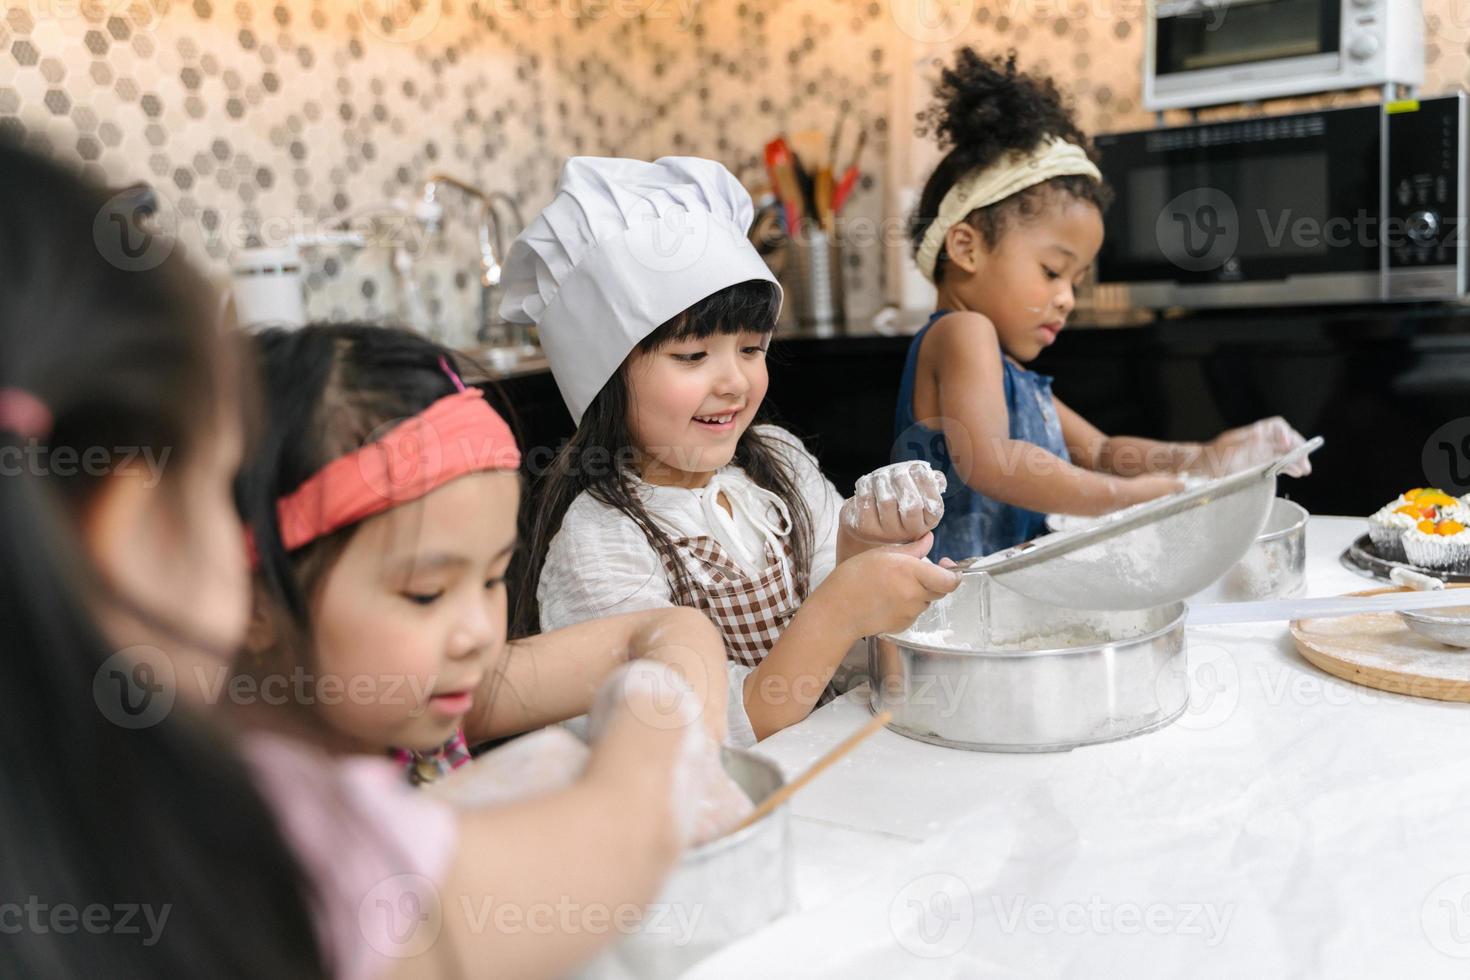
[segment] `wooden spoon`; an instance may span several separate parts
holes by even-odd
[[[780,806],[822,772],[849,753],[861,743],[891,721],[891,712],[885,710],[869,721],[865,726],[848,737],[823,756],[798,777],[780,788],[765,799],[739,824],[728,833],[733,834],[755,823]]]

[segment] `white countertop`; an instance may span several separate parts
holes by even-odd
[[[1148,735],[1056,754],[991,754],[942,748],[881,731],[791,801],[798,910],[706,960],[686,977],[769,976],[894,977],[930,976],[1227,977],[1470,977],[1470,706],[1382,693],[1332,678],[1297,655],[1284,623],[1188,630],[1192,706],[1174,725]],[[757,746],[790,776],[802,770],[870,717],[859,689]],[[1372,586],[1340,565],[1337,556],[1364,527],[1362,519],[1313,518],[1308,530],[1307,593],[1327,596]]]

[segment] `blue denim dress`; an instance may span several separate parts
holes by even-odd
[[[1036,537],[1046,532],[1043,514],[986,497],[968,486],[953,465],[943,432],[921,424],[913,415],[914,380],[920,351],[929,329],[947,310],[936,311],[909,347],[895,413],[895,437],[892,461],[922,460],[944,473],[948,484],[944,517],[936,530],[931,560],[947,557],[957,560],[990,554]],[[1051,389],[1052,379],[1015,365],[1001,353],[1010,438],[1035,444],[1069,462],[1069,458]]]

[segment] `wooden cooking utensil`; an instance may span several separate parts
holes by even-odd
[[[796,165],[789,146],[784,138],[778,137],[765,145],[765,158],[773,189],[782,202],[786,217],[788,234],[795,235],[804,209],[802,201],[803,196],[796,174]]]
[[[816,205],[817,216],[825,232],[830,236],[835,232],[835,224],[833,204],[833,176],[830,168],[824,166],[817,170],[814,180],[814,197]]]
[[[865,726],[842,741],[799,776],[770,795],[748,816],[729,833],[735,833],[755,823],[787,801],[790,797],[888,723],[892,718],[891,712],[883,711],[868,722]]]
[[[832,201],[832,211],[839,214],[843,206],[855,187],[861,173],[859,166],[867,138],[867,130],[865,126],[860,130],[857,142],[851,159],[838,182]],[[838,162],[834,160],[832,165],[836,166]]]
[[[829,141],[822,131],[817,129],[809,129],[793,133],[789,141],[792,151],[799,157],[808,173],[813,174],[822,167],[831,165],[828,149]]]

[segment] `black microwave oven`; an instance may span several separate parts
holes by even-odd
[[[1105,217],[1106,237],[1096,263],[1098,285],[1122,290],[1112,298],[1130,306],[1199,308],[1462,299],[1467,289],[1466,203],[1467,97],[1461,93],[1441,97],[1097,136],[1102,173],[1116,195]]]

